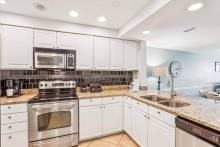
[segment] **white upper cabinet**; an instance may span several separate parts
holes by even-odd
[[[97,69],[109,69],[109,39],[107,38],[99,37],[95,37],[94,40],[94,68]]]
[[[124,66],[125,70],[136,70],[138,69],[137,62],[137,55],[138,47],[138,43],[133,41],[124,41]]]
[[[32,68],[33,60],[33,29],[20,27],[10,26],[4,25],[2,26],[1,41],[1,68],[6,69],[30,69]]]
[[[77,65],[77,69],[84,70],[88,70],[93,69],[93,52],[94,38],[93,36],[85,35],[77,35],[76,44],[77,48],[76,46],[76,52],[77,56],[76,54],[77,61],[76,59]]]
[[[56,32],[52,31],[40,30],[34,30],[34,47],[50,48],[56,48]]]
[[[110,69],[115,70],[122,70],[123,68],[123,41],[118,39],[110,39],[109,49],[110,59]]]
[[[76,36],[75,34],[65,33],[57,32],[57,48],[60,49],[65,49],[76,50]]]

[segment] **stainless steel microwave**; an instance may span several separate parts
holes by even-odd
[[[56,49],[37,48],[34,48],[34,68],[37,69],[76,69],[76,51],[74,50]]]

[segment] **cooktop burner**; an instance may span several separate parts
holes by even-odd
[[[39,89],[38,96],[35,97],[28,102],[31,103],[38,103],[42,102],[57,101],[75,100],[78,100],[78,98],[76,94],[76,85],[75,81],[43,81],[39,82]]]

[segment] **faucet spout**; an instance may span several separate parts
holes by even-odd
[[[174,77],[172,75],[171,80],[171,98],[173,99],[176,95],[175,91],[174,90]]]

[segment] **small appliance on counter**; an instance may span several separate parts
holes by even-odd
[[[85,93],[89,91],[88,83],[86,83],[85,81],[81,83],[80,86],[80,92]]]
[[[129,86],[129,91],[132,92],[139,92],[140,91],[139,86],[140,88],[140,80],[138,79],[134,79],[132,83],[131,81],[131,84]]]
[[[6,80],[6,97],[11,98],[12,97],[16,97],[21,95],[21,82],[19,80],[15,80],[10,79]]]
[[[0,90],[0,97],[6,96],[6,80],[1,80],[0,83],[1,83]]]
[[[102,90],[102,85],[99,83],[94,83],[90,84],[90,92],[92,93],[101,92]]]

